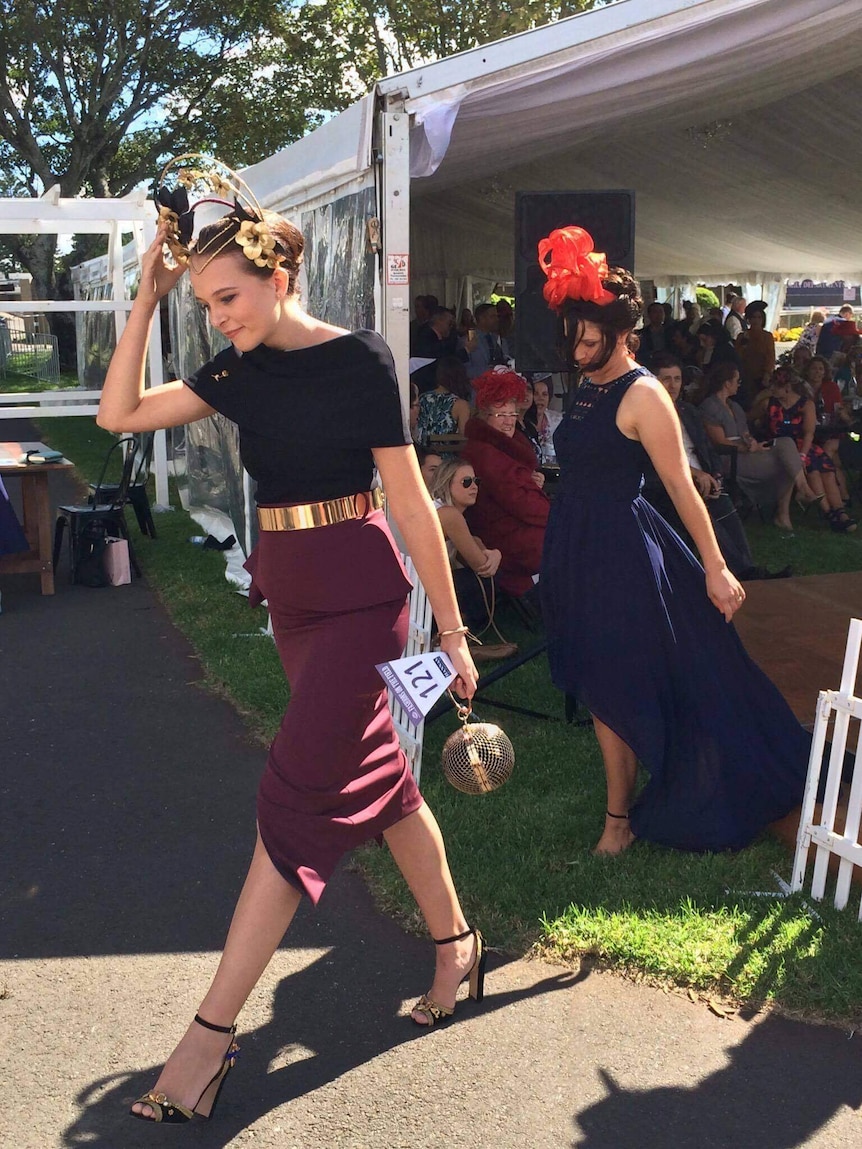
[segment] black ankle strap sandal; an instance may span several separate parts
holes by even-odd
[[[461,980],[469,977],[469,997],[478,1003],[482,1001],[484,996],[484,982],[487,953],[483,937],[479,930],[469,928],[462,933],[443,939],[433,939],[436,945],[444,945],[463,940],[472,935],[476,943],[476,952],[473,964]],[[413,1012],[421,1013],[426,1019],[424,1023],[413,1018],[415,1024],[428,1028],[446,1021],[454,1014],[454,1008],[448,1008],[423,995],[413,1008]]]
[[[194,1106],[189,1108],[171,1100],[163,1093],[152,1091],[139,1098],[134,1104],[146,1105],[152,1111],[150,1115],[130,1110],[130,1115],[138,1119],[155,1123],[186,1123],[195,1117],[208,1118],[214,1113],[226,1078],[235,1061],[239,1048],[235,1040],[236,1025],[225,1027],[210,1023],[196,1014],[193,1020],[205,1029],[231,1036],[231,1040],[219,1069],[205,1087]]]

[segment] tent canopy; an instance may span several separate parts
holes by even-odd
[[[375,99],[371,93],[303,138],[275,154],[243,170],[242,174],[263,206],[288,214],[292,208],[313,206],[318,200],[329,200],[374,181],[371,166],[371,139]]]
[[[852,193],[859,175],[853,128],[862,112],[862,3],[858,0],[628,0],[512,39],[522,59],[499,70],[481,71],[488,50],[475,51],[435,65],[383,82],[383,91],[401,85],[418,120],[411,153],[414,181],[415,265],[430,275],[512,277],[512,203],[514,190],[571,190],[633,187],[636,191],[636,271],[645,277],[700,275],[722,282],[750,271],[861,280],[862,205]],[[434,228],[445,231],[443,244],[424,241]],[[456,63],[464,78],[459,83],[451,69]],[[437,68],[446,86],[436,88]]]
[[[758,275],[862,280],[862,205],[853,194],[858,168],[854,127],[862,113],[862,0],[624,0],[388,78],[378,85],[378,95],[391,108],[400,100],[411,117],[412,269],[424,279],[450,280],[469,275],[494,280],[513,277],[513,211],[515,190],[636,189],[636,273],[659,282],[668,277],[757,281]],[[246,172],[263,201],[286,210],[352,181],[367,181],[371,168],[371,97],[367,97],[307,137]]]

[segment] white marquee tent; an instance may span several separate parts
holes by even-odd
[[[747,283],[770,293],[774,311],[786,279],[862,280],[862,206],[857,195],[856,127],[862,111],[862,0],[620,0],[620,2],[386,79],[377,90],[304,139],[247,170],[246,176],[267,204],[294,215],[376,182],[384,228],[384,255],[411,254],[412,283],[382,283],[378,324],[405,365],[409,296],[425,289],[456,305],[468,277],[488,281],[513,279],[513,203],[515,190],[636,189],[636,274],[689,294],[693,278]]]

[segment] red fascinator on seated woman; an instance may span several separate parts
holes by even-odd
[[[475,393],[476,406],[481,411],[510,402],[522,403],[526,396],[526,381],[523,376],[506,367],[500,366],[487,371],[475,378],[472,382]]]
[[[600,305],[612,303],[617,297],[605,288],[602,281],[609,276],[606,254],[595,252],[593,238],[584,228],[573,225],[553,230],[548,237],[540,241],[538,247],[539,263],[547,278],[543,291],[545,300],[555,310],[560,310],[568,300],[588,301]]]

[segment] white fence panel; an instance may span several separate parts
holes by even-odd
[[[432,611],[423,586],[409,556],[402,556],[408,576],[413,584],[409,602],[410,617],[408,635],[402,657],[426,653],[431,647]],[[420,781],[424,728],[424,721],[417,724],[411,722],[405,710],[390,691],[389,702],[395,728],[417,785]]]
[[[821,901],[825,894],[830,857],[839,858],[834,900],[835,907],[842,910],[848,905],[853,866],[862,866],[862,846],[859,841],[862,818],[862,759],[859,752],[862,744],[862,725],[856,731],[852,770],[843,831],[836,829],[851,719],[862,721],[862,699],[854,694],[862,647],[862,620],[851,619],[839,691],[822,691],[819,697],[805,792],[798,834],[791,889],[796,892],[804,886],[810,845],[816,846],[811,889],[811,897]],[[816,810],[817,796],[821,786],[823,756],[829,723],[835,718],[820,815]],[[862,898],[857,916],[862,922]]]

